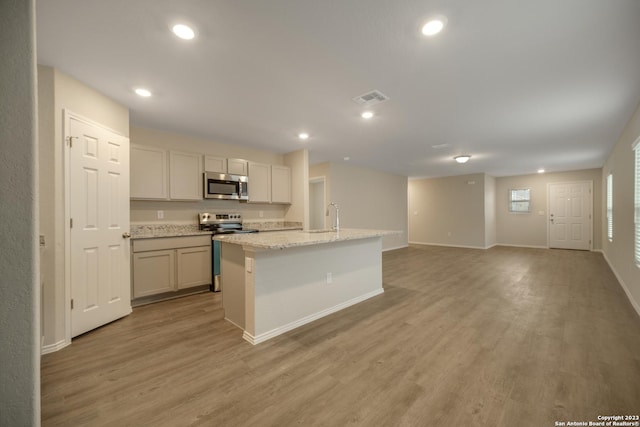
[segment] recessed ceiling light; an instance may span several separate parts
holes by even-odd
[[[464,163],[468,162],[471,157],[470,155],[460,155],[454,157],[454,160],[459,163]]]
[[[149,97],[153,94],[148,90],[143,88],[136,88],[134,90],[136,94],[142,97]]]
[[[435,17],[426,22],[422,28],[422,34],[426,36],[432,36],[440,33],[443,29],[446,23],[446,18],[439,16],[441,17]]]
[[[349,161],[350,159],[351,158],[347,156],[343,158],[345,162],[346,161]]]
[[[175,35],[180,38],[186,40],[190,40],[194,38],[195,37],[195,33],[193,29],[186,25],[182,24],[177,24],[172,27],[172,30]]]
[[[545,173],[545,169],[541,169],[543,168],[540,169],[539,168],[537,172],[541,174],[544,173]]]
[[[375,114],[371,111],[366,111],[361,114],[361,116],[362,118],[367,119],[371,119],[374,115]]]
[[[300,138],[298,139],[305,140],[309,138],[309,134],[304,132],[300,133],[299,133],[298,137]]]

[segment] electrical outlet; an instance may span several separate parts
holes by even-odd
[[[164,217],[164,211],[162,210],[158,210],[157,213],[157,219],[163,219]]]
[[[327,284],[331,284],[332,282],[332,273],[330,272],[329,271],[326,275],[326,280]]]
[[[259,217],[262,218],[264,217],[264,211],[260,210],[259,213]]]
[[[448,235],[448,237],[451,237],[452,234],[449,230]]]

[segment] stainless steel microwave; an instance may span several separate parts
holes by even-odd
[[[211,199],[248,200],[248,176],[205,172],[204,175],[204,198]]]

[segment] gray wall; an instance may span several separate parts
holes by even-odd
[[[0,56],[2,63],[0,71],[0,139],[2,146],[0,153],[0,254],[0,278],[1,282],[0,311],[1,344],[0,359],[0,426],[40,426],[40,355],[38,263],[37,166],[35,34],[34,0],[1,0],[0,5]]]
[[[603,180],[601,187],[603,194],[606,194],[606,177],[609,173],[613,173],[613,241],[609,242],[606,236],[606,221],[602,221],[601,231],[603,238],[602,247],[604,255],[621,283],[636,310],[640,315],[640,268],[634,264],[634,157],[631,147],[634,141],[640,138],[640,105],[623,131],[618,142],[612,151],[602,170]],[[601,218],[605,218],[606,203],[602,203]]]

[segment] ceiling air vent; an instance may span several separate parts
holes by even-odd
[[[374,90],[354,98],[353,97],[353,101],[360,105],[367,106],[374,105],[381,102],[387,101],[390,98],[377,90]]]

